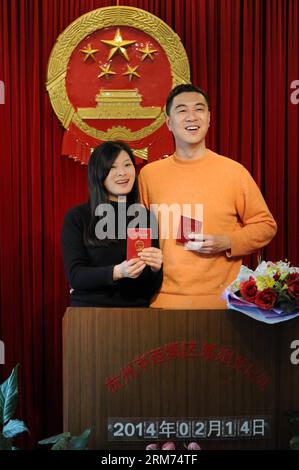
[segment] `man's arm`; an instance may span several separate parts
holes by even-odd
[[[206,234],[202,235],[190,234],[190,241],[186,245],[187,249],[194,250],[204,254],[215,254],[225,251],[228,257],[244,256],[250,254],[267,245],[275,235],[277,230],[277,225],[257,185],[247,170],[244,167],[236,182],[236,208],[242,227],[233,232],[222,234]]]
[[[241,176],[239,180],[239,190],[236,201],[237,211],[243,226],[241,229],[229,234],[231,245],[230,253],[227,253],[228,256],[242,256],[250,254],[267,245],[273,238],[277,231],[277,225],[257,185],[247,170],[244,168]]]

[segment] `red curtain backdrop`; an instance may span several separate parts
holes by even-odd
[[[32,434],[30,446],[40,438],[62,431],[62,368],[61,321],[68,302],[68,296],[60,248],[60,235],[63,216],[68,208],[87,199],[86,168],[60,154],[63,131],[51,107],[45,87],[48,58],[57,37],[74,19],[95,8],[116,5],[116,1],[92,0],[0,0],[0,79],[5,83],[5,104],[0,104],[1,160],[1,195],[0,294],[1,302],[0,339],[6,343],[6,365],[0,367],[2,381],[16,363],[20,363],[20,404],[16,415],[27,422]],[[291,103],[291,82],[299,80],[298,49],[298,0],[259,0],[127,0],[118,3],[144,9],[158,16],[179,34],[190,59],[192,81],[206,89],[210,95],[212,116],[209,137],[209,148],[239,161],[247,167],[261,188],[279,227],[277,236],[264,252],[264,258],[275,260],[287,258],[294,264],[299,262],[298,190],[299,180],[298,162],[299,106]]]

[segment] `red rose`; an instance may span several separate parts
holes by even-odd
[[[288,292],[289,294],[297,299],[299,299],[299,273],[295,273],[297,272],[289,274],[289,275],[286,280],[286,281],[288,288]]]
[[[276,292],[269,288],[267,288],[262,291],[258,291],[255,298],[255,304],[260,308],[267,310],[271,309],[274,306],[277,296]]]
[[[257,288],[256,283],[253,277],[251,275],[248,281],[244,281],[240,283],[240,291],[242,298],[250,302],[254,302],[257,291]]]

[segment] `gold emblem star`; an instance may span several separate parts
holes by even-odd
[[[122,74],[123,75],[128,75],[129,77],[129,81],[132,81],[133,77],[140,77],[139,73],[135,71],[139,68],[139,66],[131,67],[128,63],[127,65],[127,71]]]
[[[138,49],[138,51],[143,53],[142,59],[140,60],[144,61],[147,57],[152,60],[153,60],[152,54],[153,54],[158,51],[154,49],[150,49],[150,45],[147,41],[145,48],[141,49]]]
[[[108,65],[100,66],[100,67],[102,71],[98,76],[98,78],[105,77],[107,80],[109,77],[109,75],[114,75],[117,73],[112,70],[110,70],[111,64],[106,64]]]
[[[132,40],[123,40],[122,36],[121,35],[119,27],[116,32],[113,40],[102,40],[100,41],[108,45],[111,49],[109,54],[108,59],[109,60],[117,53],[121,54],[128,62],[129,58],[126,49],[129,45],[135,44],[136,41]]]
[[[85,54],[86,54],[84,60],[85,62],[90,56],[95,62],[96,60],[94,54],[100,50],[96,49],[92,49],[91,47],[91,44],[88,44],[86,48],[79,51]]]

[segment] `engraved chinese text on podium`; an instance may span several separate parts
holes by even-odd
[[[97,449],[144,449],[146,444],[152,441],[180,440],[180,448],[184,442],[197,441],[206,449],[262,449],[287,447],[288,436],[287,419],[283,413],[288,409],[299,409],[299,379],[296,367],[290,363],[290,342],[299,336],[299,320],[294,320],[273,326],[258,322],[236,312],[207,310],[201,311],[189,311],[148,309],[68,308],[63,321],[64,415],[64,429],[78,435],[87,427],[92,427],[92,436],[89,447]],[[152,439],[146,433],[144,422],[155,418],[161,433],[163,421],[168,422],[168,432],[171,424],[182,432],[182,437],[174,433],[160,434]],[[121,422],[116,426],[119,441],[112,439],[108,432],[108,419],[113,423]],[[206,418],[205,437],[199,437],[195,434],[200,428],[199,418]],[[270,435],[261,431],[263,418],[270,427]],[[246,439],[240,428],[249,433]],[[256,432],[251,428],[256,424]],[[217,431],[217,423],[221,420]]]

